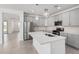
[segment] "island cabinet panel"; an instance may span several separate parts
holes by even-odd
[[[39,54],[50,54],[51,52],[51,48],[50,44],[51,43],[42,45],[37,41],[38,40],[34,38],[33,41],[33,45],[35,49],[36,49]]]
[[[50,43],[45,44],[41,44],[36,40],[38,39],[33,39],[33,45],[36,49],[39,54],[65,54],[65,40],[62,39],[62,40],[55,41]]]
[[[69,19],[70,17],[70,12],[66,12],[62,14],[62,26],[69,26],[70,24],[69,20],[70,21]]]
[[[77,9],[73,9],[75,10],[70,11],[70,25],[73,26],[79,26],[79,8]]]
[[[65,40],[66,38],[62,36],[57,36],[51,37],[47,35],[44,35],[48,32],[30,32],[29,34],[32,36],[33,40],[33,45],[39,54],[65,54]],[[50,32],[49,34],[53,36],[52,32],[51,34]]]
[[[59,41],[52,42],[51,45],[51,53],[54,54],[65,54],[65,40],[57,40]]]

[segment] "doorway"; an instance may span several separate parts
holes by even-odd
[[[19,16],[15,14],[5,13],[2,14],[3,20],[3,36],[2,45],[5,46],[13,47],[12,46],[12,45],[16,43],[17,41],[18,43],[18,39],[19,29]],[[10,46],[10,45],[11,45],[11,46]]]

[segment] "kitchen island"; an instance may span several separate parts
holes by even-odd
[[[54,35],[50,33],[44,32],[31,32],[29,33],[33,38],[33,45],[39,54],[65,54],[65,39],[67,38],[60,36]]]

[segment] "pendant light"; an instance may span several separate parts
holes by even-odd
[[[58,5],[54,5],[55,8],[60,10],[61,8],[62,7]]]
[[[49,15],[48,10],[48,9],[45,8],[44,11],[44,16],[47,17],[48,17],[48,13]]]
[[[35,18],[38,22],[39,19],[39,16],[37,15],[36,14]],[[39,4],[35,4],[37,8],[39,5]]]

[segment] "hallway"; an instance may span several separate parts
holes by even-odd
[[[8,35],[8,40],[6,40],[4,46],[2,47],[0,47],[0,54],[36,54],[37,53],[32,44],[32,40],[23,41],[19,41],[18,39],[18,35],[17,37],[18,33],[13,33]]]

